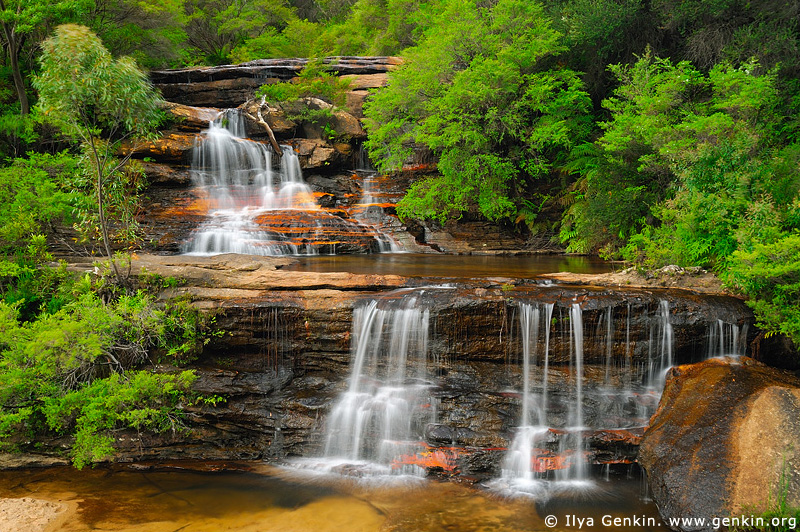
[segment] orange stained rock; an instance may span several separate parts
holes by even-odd
[[[425,468],[440,468],[449,473],[454,473],[457,468],[456,461],[459,453],[453,448],[428,448],[427,450],[411,455],[402,455],[394,459],[392,465],[392,469],[398,469],[404,465],[416,465]]]
[[[148,212],[148,217],[155,219],[179,219],[184,217],[199,216],[206,216],[214,207],[214,202],[207,198],[196,198],[188,201],[171,205],[161,210],[153,209]]]
[[[590,453],[585,450],[579,453],[572,451],[562,454],[557,454],[545,449],[535,449],[531,461],[531,471],[538,473],[544,473],[548,471],[561,470],[569,468],[576,457],[585,461]]]

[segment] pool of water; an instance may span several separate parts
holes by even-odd
[[[583,273],[606,273],[612,271],[614,265],[595,257],[555,255],[504,256],[480,255],[446,255],[407,253],[387,254],[320,256],[300,257],[297,262],[283,268],[287,270],[313,272],[347,272],[357,274],[399,275],[409,277],[432,277],[455,278],[492,277],[532,278],[542,274],[560,272]]]
[[[267,531],[330,532],[519,532],[551,530],[578,530],[599,530],[664,531],[654,505],[641,499],[641,480],[622,477],[595,481],[595,488],[557,491],[546,497],[509,497],[490,490],[452,483],[420,479],[404,483],[367,481],[309,474],[265,465],[240,464],[239,470],[200,471],[180,469],[128,471],[102,468],[80,471],[68,468],[0,472],[0,497],[30,497],[69,503],[74,509],[56,530],[63,532],[105,531],[156,532],[262,532]],[[631,526],[603,526],[613,517],[639,519]],[[554,516],[557,521],[555,526],[548,526]]]

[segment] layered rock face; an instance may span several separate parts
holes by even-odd
[[[421,436],[429,447],[448,453],[450,473],[483,477],[498,476],[520,414],[523,350],[519,316],[522,304],[553,305],[553,318],[549,327],[549,417],[563,426],[574,399],[575,374],[570,315],[576,305],[582,317],[583,410],[590,464],[630,463],[635,460],[638,441],[659,397],[644,385],[660,354],[662,310],[667,308],[672,352],[675,363],[704,359],[719,339],[720,320],[739,331],[752,318],[748,309],[737,298],[697,296],[689,292],[633,289],[622,290],[522,283],[509,290],[511,279],[481,280],[449,287],[394,290],[415,285],[429,285],[430,281],[392,276],[305,273],[281,270],[289,259],[224,256],[206,258],[158,257],[141,259],[133,267],[183,279],[186,285],[163,296],[189,295],[199,307],[215,314],[216,326],[227,333],[211,342],[196,365],[199,390],[226,396],[226,403],[191,414],[191,433],[139,443],[129,449],[132,456],[167,458],[280,458],[322,455],[327,419],[333,405],[347,388],[352,362],[353,312],[371,301],[403,297],[410,292],[421,292],[420,303],[430,313],[429,344],[433,402],[437,412],[436,422],[427,424]],[[556,456],[565,434],[554,429],[543,446]],[[532,369],[532,381],[540,384],[543,371],[541,356]],[[542,335],[534,340],[541,353],[545,341]]]
[[[386,85],[389,71],[401,64],[399,57],[336,57],[325,59],[328,70],[351,82],[345,110],[333,110],[330,118],[319,124],[289,119],[305,109],[315,112],[331,106],[321,100],[307,98],[288,107],[254,99],[255,90],[264,84],[286,81],[296,76],[308,62],[304,59],[264,60],[242,64],[151,72],[151,78],[167,101],[163,108],[173,119],[160,138],[153,142],[124,146],[123,151],[141,160],[151,185],[146,192],[140,220],[149,252],[178,253],[197,226],[209,217],[209,202],[204,192],[195,188],[190,169],[194,155],[210,123],[227,108],[235,108],[245,121],[244,137],[280,152],[278,144],[291,146],[319,205],[330,214],[355,224],[372,228],[374,244],[366,245],[361,237],[348,241],[353,230],[343,227],[341,233],[320,244],[319,253],[362,253],[401,248],[406,251],[460,253],[466,254],[501,253],[524,249],[526,240],[511,227],[499,227],[467,212],[459,223],[443,227],[406,226],[395,216],[395,204],[402,198],[411,182],[436,170],[434,164],[417,164],[390,176],[377,176],[365,156],[363,145],[365,134],[360,122],[363,104],[370,91]],[[328,218],[323,227],[339,226],[337,220]],[[313,235],[299,237],[298,242],[315,242]]]
[[[800,506],[800,449],[797,444],[800,434],[800,379],[788,372],[768,367],[749,358],[712,359],[699,364],[674,368],[670,371],[658,411],[641,443],[639,461],[646,470],[654,497],[664,518],[700,518],[708,520],[706,526],[686,527],[685,530],[711,530],[711,518],[751,516],[772,508],[782,499],[790,507]]]
[[[240,64],[172,70],[151,71],[150,76],[154,84],[168,101],[194,106],[227,108],[236,107],[253,97],[257,88],[264,84],[286,81],[296,77],[307,64],[309,59],[274,59],[258,60]],[[351,90],[348,95],[348,105],[351,111],[358,116],[364,99],[369,89],[385,86],[388,72],[402,63],[402,59],[395,57],[330,57],[323,60],[331,71],[351,80]]]

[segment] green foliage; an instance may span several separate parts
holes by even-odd
[[[41,59],[41,73],[33,80],[40,97],[37,108],[43,119],[59,128],[64,135],[81,143],[84,154],[82,168],[91,179],[97,203],[97,217],[87,216],[84,209],[82,217],[86,234],[99,233],[102,238],[106,255],[111,257],[111,239],[115,237],[129,240],[135,230],[132,220],[141,181],[131,166],[126,164],[133,150],[129,148],[129,155],[120,160],[116,156],[120,140],[132,137],[152,136],[163,116],[158,107],[158,96],[146,76],[130,58],[113,59],[95,34],[85,27],[73,25],[62,25],[57,28],[55,35],[44,43]],[[112,235],[108,217],[116,218],[121,229]]]
[[[70,219],[72,209],[81,199],[80,194],[68,188],[68,179],[76,170],[76,160],[63,152],[57,155],[32,154],[26,159],[15,159],[10,166],[0,169],[0,254],[9,255],[25,248],[34,236],[48,233],[53,225]]]
[[[353,4],[348,17],[339,23],[329,26],[323,34],[319,36],[316,46],[318,53],[329,53],[339,55],[397,55],[412,46],[418,44],[425,30],[430,28],[438,13],[446,3],[445,1],[426,2],[418,0],[358,0]]]
[[[738,250],[734,253],[730,268],[724,274],[725,282],[740,290],[751,298],[748,302],[756,315],[758,326],[768,332],[786,334],[796,345],[800,345],[800,233],[794,232],[767,244],[756,244],[751,251]]]
[[[158,96],[146,76],[130,58],[113,59],[98,37],[86,27],[74,25],[62,25],[57,28],[54,36],[43,43],[43,50],[40,58],[41,72],[33,81],[39,93],[38,109],[44,120],[56,126],[67,136],[84,143],[90,143],[94,138],[116,139],[129,136],[147,136],[160,122],[162,116],[158,109]]]
[[[129,55],[135,58],[138,64],[150,68],[170,66],[180,66],[184,44],[187,38],[185,26],[184,0],[93,0],[94,8],[88,13],[83,23],[92,28],[99,36],[114,56]]]
[[[676,64],[647,54],[632,66],[618,65],[611,68],[622,85],[603,105],[612,113],[609,121],[601,124],[605,132],[593,147],[575,151],[568,169],[581,175],[583,181],[572,196],[561,235],[573,250],[592,251],[605,247],[610,252],[625,246],[625,258],[652,266],[673,263],[688,265],[717,266],[738,247],[737,232],[746,229],[746,220],[772,201],[775,159],[767,156],[776,122],[774,76],[754,74],[758,66],[752,62],[737,69],[722,63],[705,76],[686,62]],[[792,194],[781,184],[783,199]]]
[[[269,103],[281,103],[290,105],[304,98],[317,98],[332,104],[337,107],[343,107],[346,102],[346,94],[350,87],[350,81],[329,72],[326,64],[320,60],[310,60],[294,80],[290,81],[263,85],[256,91],[256,96],[265,98]]]
[[[125,428],[159,432],[180,430],[183,407],[194,402],[215,402],[217,398],[200,398],[189,390],[195,377],[191,371],[159,373],[143,368],[156,358],[160,363],[179,366],[191,361],[202,348],[209,322],[185,301],[175,301],[160,309],[144,291],[122,296],[110,303],[103,303],[88,275],[76,282],[65,276],[54,289],[67,296],[59,309],[41,312],[36,319],[22,321],[17,304],[0,303],[0,445],[7,447],[24,446],[27,439],[49,433],[75,436],[72,457],[77,468],[113,455],[114,432]],[[46,275],[46,269],[32,275]]]
[[[257,38],[265,33],[282,29],[287,22],[296,18],[294,12],[284,0],[185,0],[184,6],[186,17],[184,28],[187,36],[187,43],[203,55],[206,61],[212,64],[221,64],[229,62],[231,52],[236,48],[245,45],[248,39]]]
[[[397,169],[413,161],[415,151],[423,146],[438,155],[440,175],[415,184],[397,208],[403,218],[428,218],[440,221],[459,216],[462,211],[474,207],[490,220],[515,217],[519,195],[526,187],[549,177],[554,160],[588,133],[589,100],[575,72],[564,68],[551,68],[548,61],[561,50],[558,34],[552,29],[538,4],[513,0],[501,0],[489,8],[468,0],[447,1],[439,18],[425,34],[419,45],[406,51],[406,64],[390,74],[390,86],[374,95],[365,105],[366,125],[370,135],[367,143],[371,156],[383,170]]]
[[[322,60],[310,60],[296,78],[290,81],[262,85],[255,94],[273,104],[280,105],[288,119],[298,123],[307,123],[319,126],[323,135],[331,139],[336,138],[338,134],[331,122],[335,112],[346,103],[346,94],[350,87],[350,81],[329,72],[328,67]]]
[[[316,54],[315,43],[323,29],[320,25],[306,20],[293,19],[288,21],[285,27],[281,30],[275,27],[268,28],[260,35],[247,40],[232,50],[230,54],[231,62],[244,62],[258,59],[292,57],[311,57]]]

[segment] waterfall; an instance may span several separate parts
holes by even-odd
[[[235,110],[227,110],[211,123],[207,131],[197,139],[192,159],[191,172],[193,181],[206,192],[211,217],[197,229],[183,248],[184,253],[196,255],[212,255],[224,253],[238,253],[260,255],[281,255],[314,254],[315,250],[310,244],[293,242],[283,235],[263,229],[256,218],[265,211],[284,210],[319,211],[312,192],[303,181],[299,160],[291,147],[283,146],[279,172],[273,166],[273,152],[266,145],[245,139],[245,123],[240,113]]]
[[[428,370],[428,341],[430,312],[420,304],[419,298],[422,292],[410,292],[399,298],[389,297],[371,302],[354,310],[352,334],[350,379],[348,388],[337,401],[327,419],[325,457],[353,462],[368,462],[380,472],[409,472],[396,460],[404,455],[413,455],[420,447],[425,426],[435,420],[435,401],[430,397],[431,379]]]
[[[568,417],[569,425],[566,429],[565,437],[561,439],[559,451],[560,456],[567,457],[567,467],[556,469],[556,478],[560,480],[571,480],[584,481],[588,479],[588,469],[585,454],[586,442],[582,432],[586,429],[584,422],[583,378],[584,338],[582,311],[579,304],[573,303],[570,308],[571,340],[570,344],[573,352],[574,370],[574,400],[570,405]]]
[[[746,350],[746,342],[748,330],[748,325],[744,324],[741,329],[738,325],[731,323],[724,322],[721,318],[713,322],[708,325],[706,358],[711,358],[717,356],[735,355],[740,356],[745,354]]]
[[[373,196],[376,178],[376,173],[373,171],[362,171],[363,176],[362,183],[362,193],[360,201],[354,208],[353,213],[355,218],[375,231],[376,235],[375,237],[378,242],[379,252],[384,253],[398,253],[404,251],[402,245],[390,235],[383,231],[381,227],[384,221],[384,216],[383,207],[379,204],[377,199]]]
[[[665,300],[660,300],[658,314],[651,327],[650,332],[647,379],[646,384],[649,389],[660,391],[663,387],[667,370],[673,365],[673,329],[669,317],[669,303]]]
[[[542,310],[538,304],[520,303],[520,324],[523,352],[522,356],[523,370],[522,412],[520,418],[520,425],[516,430],[515,436],[507,453],[502,472],[504,478],[529,487],[539,472],[533,470],[531,463],[539,458],[537,446],[547,435],[549,431],[546,422],[548,403],[548,383],[550,326],[554,304],[544,304],[544,323],[545,339],[542,353],[543,365],[541,392],[538,403],[531,391],[533,382],[532,368],[537,366],[539,338]]]
[[[519,317],[522,379],[519,422],[502,466],[502,477],[494,487],[518,493],[532,493],[546,497],[547,489],[557,486],[585,485],[590,476],[588,436],[597,430],[626,430],[644,427],[656,409],[667,370],[675,363],[674,336],[668,300],[661,300],[642,315],[632,316],[636,309],[631,303],[592,311],[593,321],[585,328],[583,311],[578,303],[558,308],[559,319],[553,320],[554,304],[519,302]],[[706,357],[744,353],[747,329],[712,317],[708,322]],[[637,338],[632,335],[632,320],[638,322],[644,334]],[[594,357],[587,370],[586,354],[587,340]],[[551,346],[551,329],[558,334],[556,347]],[[625,328],[617,333],[614,320],[615,315]],[[561,367],[553,372],[553,360],[558,360]],[[624,345],[615,346],[615,338],[624,339]],[[564,381],[549,384],[554,375]],[[643,363],[632,364],[635,353]],[[584,375],[585,370],[593,372],[592,376]]]

